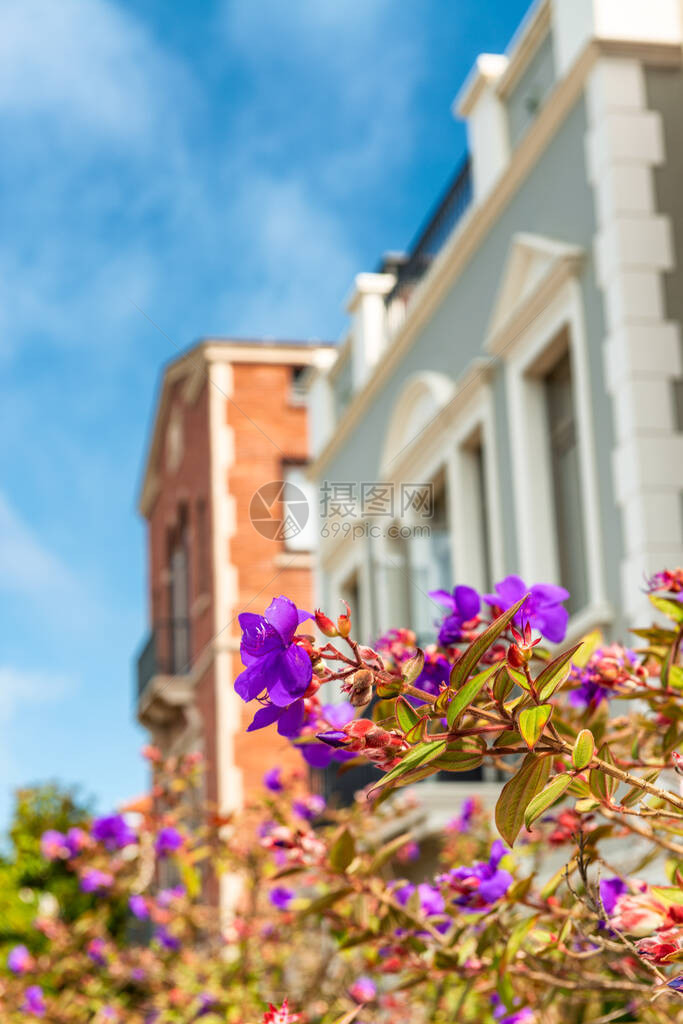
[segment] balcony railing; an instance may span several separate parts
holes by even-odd
[[[435,257],[441,249],[470,203],[472,196],[472,185],[470,160],[468,155],[457,170],[445,192],[428,218],[411,247],[407,258],[399,268],[396,284],[387,297],[387,306],[396,298],[407,298],[411,290],[428,269]]]
[[[188,619],[170,619],[160,621],[155,625],[138,657],[137,668],[137,696],[138,702],[152,678],[158,675],[174,676],[187,674],[190,669],[191,652],[190,641],[190,623]]]

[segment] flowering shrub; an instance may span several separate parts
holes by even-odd
[[[683,572],[658,574],[649,586],[659,622],[635,632],[634,650],[606,643],[597,633],[566,647],[565,590],[539,585],[527,589],[519,577],[509,577],[483,598],[467,587],[433,595],[445,610],[435,645],[421,651],[409,629],[398,627],[369,647],[354,641],[349,609],[335,621],[320,612],[308,615],[281,596],[262,615],[242,615],[244,671],[235,684],[240,697],[256,706],[251,728],[275,728],[303,754],[300,776],[268,771],[259,798],[236,817],[200,809],[196,793],[202,769],[195,756],[162,764],[157,750],[147,751],[153,770],[153,802],[144,816],[111,815],[44,831],[41,841],[43,864],[60,866],[72,884],[36,913],[31,929],[7,949],[0,985],[0,1020],[9,1021],[232,1022],[236,1024],[447,1024],[607,1024],[612,1021],[658,1024],[683,1020],[683,884],[682,707]],[[467,799],[454,796],[452,818],[435,832],[412,784],[436,774],[470,772],[486,764],[501,781],[492,814],[472,782]],[[376,778],[347,809],[329,805],[306,785],[309,767],[333,766],[338,773],[360,763],[370,766]],[[227,913],[218,915],[215,897],[221,888]],[[312,618],[324,639],[304,631]]]

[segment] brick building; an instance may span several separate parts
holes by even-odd
[[[328,346],[289,342],[276,344],[255,341],[205,340],[165,367],[152,429],[138,508],[147,521],[149,635],[138,658],[136,714],[165,755],[201,750],[207,762],[207,799],[223,812],[240,807],[268,769],[276,764],[300,767],[301,759],[275,731],[245,733],[253,712],[234,694],[233,681],[240,670],[238,613],[247,610],[262,612],[273,597],[283,593],[307,609],[313,602],[310,555],[314,509],[305,525],[299,520],[277,529],[282,510],[277,482],[306,489],[302,469],[308,457],[307,420],[300,379],[309,366],[324,367],[332,356]],[[274,516],[254,526],[249,510],[256,491],[273,482],[260,505],[263,517]]]

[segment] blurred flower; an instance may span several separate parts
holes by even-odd
[[[529,597],[513,620],[518,627],[522,627],[527,623],[538,631],[548,640],[555,643],[561,643],[566,635],[569,613],[561,604],[571,596],[565,588],[548,584],[538,584],[528,587],[519,576],[510,575],[495,585],[495,593],[484,596],[484,600],[493,607],[503,611],[509,608],[528,593]]]
[[[90,893],[96,893],[110,888],[114,882],[114,878],[111,874],[92,867],[86,867],[80,875],[80,887],[83,892]]]
[[[64,834],[54,829],[49,829],[44,832],[41,837],[41,852],[44,858],[48,860],[67,859],[71,854],[69,845]]]
[[[614,644],[607,647],[596,650],[584,667],[572,666],[569,678],[569,683],[580,684],[570,694],[568,699],[571,704],[581,707],[597,706],[615,694],[634,687],[647,678],[647,670],[639,664],[635,652],[618,644]]]
[[[24,1001],[22,1007],[23,1012],[42,1017],[46,1011],[46,1006],[42,989],[37,985],[32,985],[27,988],[24,993]]]
[[[477,798],[466,798],[461,805],[460,814],[448,822],[446,826],[446,830],[452,832],[463,833],[469,830],[473,817],[479,808],[479,803]]]
[[[620,932],[637,937],[644,937],[650,935],[657,929],[662,927],[667,922],[667,910],[647,892],[635,894],[624,893],[617,897],[609,922]]]
[[[242,661],[246,667],[235,682],[235,690],[244,701],[252,701],[266,689],[272,705],[285,708],[304,695],[312,679],[312,667],[309,655],[294,642],[294,634],[299,624],[311,617],[310,613],[299,610],[290,599],[282,596],[274,599],[264,614],[242,613],[238,619],[243,632],[240,649]]]
[[[180,949],[181,945],[179,938],[170,932],[163,926],[156,927],[154,934],[154,938],[160,943],[162,947],[170,951],[176,951]]]
[[[512,874],[498,867],[500,861],[507,852],[501,840],[496,840],[492,845],[490,859],[485,862],[475,862],[472,866],[453,869],[438,878],[459,894],[453,902],[458,906],[474,911],[486,909],[505,895],[513,881]]]
[[[309,794],[300,800],[294,800],[292,803],[292,809],[298,816],[307,821],[311,821],[320,815],[325,809],[326,803],[323,797],[316,794]]]
[[[286,998],[279,1009],[270,1004],[269,1009],[264,1015],[262,1024],[296,1024],[302,1017],[298,1014],[289,1013],[288,1002]]]
[[[91,939],[87,947],[87,954],[93,963],[99,966],[105,966],[107,961],[105,956],[106,944],[102,938],[96,937]]]
[[[280,792],[283,790],[284,786],[281,780],[281,773],[279,767],[274,767],[263,776],[263,785],[272,792]]]
[[[349,988],[349,995],[358,1003],[364,1003],[373,1001],[377,994],[377,989],[372,979],[366,976],[361,976],[355,980]]]
[[[137,836],[127,823],[121,814],[96,818],[91,827],[91,835],[97,841],[102,843],[108,851],[113,851],[137,842]]]
[[[600,898],[605,911],[609,915],[613,915],[618,898],[627,892],[628,887],[621,878],[615,877],[611,879],[602,879],[599,884]]]
[[[287,910],[291,901],[294,897],[295,893],[291,890],[284,887],[279,887],[279,886],[272,889],[269,896],[271,904],[279,910]]]
[[[159,858],[164,858],[178,851],[184,845],[184,837],[174,826],[166,826],[158,832],[155,842],[155,850]]]
[[[137,919],[144,920],[148,918],[149,912],[146,899],[140,894],[132,894],[129,898],[128,904],[131,912]]]
[[[34,967],[35,963],[34,959],[25,945],[17,945],[10,950],[7,959],[7,966],[10,971],[18,976],[28,972]]]
[[[419,845],[413,840],[411,840],[403,845],[397,852],[396,857],[401,863],[407,863],[419,859],[420,853]]]

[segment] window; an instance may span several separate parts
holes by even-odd
[[[290,403],[294,405],[306,405],[306,373],[309,367],[305,365],[296,365],[291,368],[291,377],[289,399]]]
[[[197,595],[207,594],[210,589],[209,554],[208,543],[207,505],[205,499],[198,499],[196,506],[196,541],[197,563]]]
[[[434,633],[434,622],[437,615],[437,609],[427,595],[433,589],[451,589],[451,544],[445,475],[442,471],[432,482],[433,492],[432,518],[414,523],[412,534],[409,538],[409,567],[412,613],[410,623],[420,638],[432,638]]]
[[[490,503],[488,493],[486,452],[483,427],[481,422],[470,435],[460,444],[458,452],[459,472],[459,522],[455,527],[461,532],[463,541],[462,559],[458,559],[458,566],[462,574],[458,581],[473,586],[477,589],[484,590],[493,584],[492,576],[490,534]]]
[[[160,640],[162,666],[168,674],[182,674],[188,671],[191,657],[189,630],[189,596],[190,592],[189,571],[189,560],[187,536],[187,507],[183,505],[179,507],[177,524],[168,534],[168,565],[169,569],[168,596],[169,618]]]
[[[315,489],[306,476],[306,464],[291,462],[283,464],[282,519],[282,535],[286,550],[293,552],[309,552],[315,548],[315,535],[317,519],[316,498]]]
[[[568,349],[545,376],[544,382],[553,501],[553,508],[560,583],[569,590],[571,596],[567,604],[572,614],[588,604],[588,584],[586,570],[586,552],[583,523],[583,507],[575,413],[572,389],[572,366]]]

